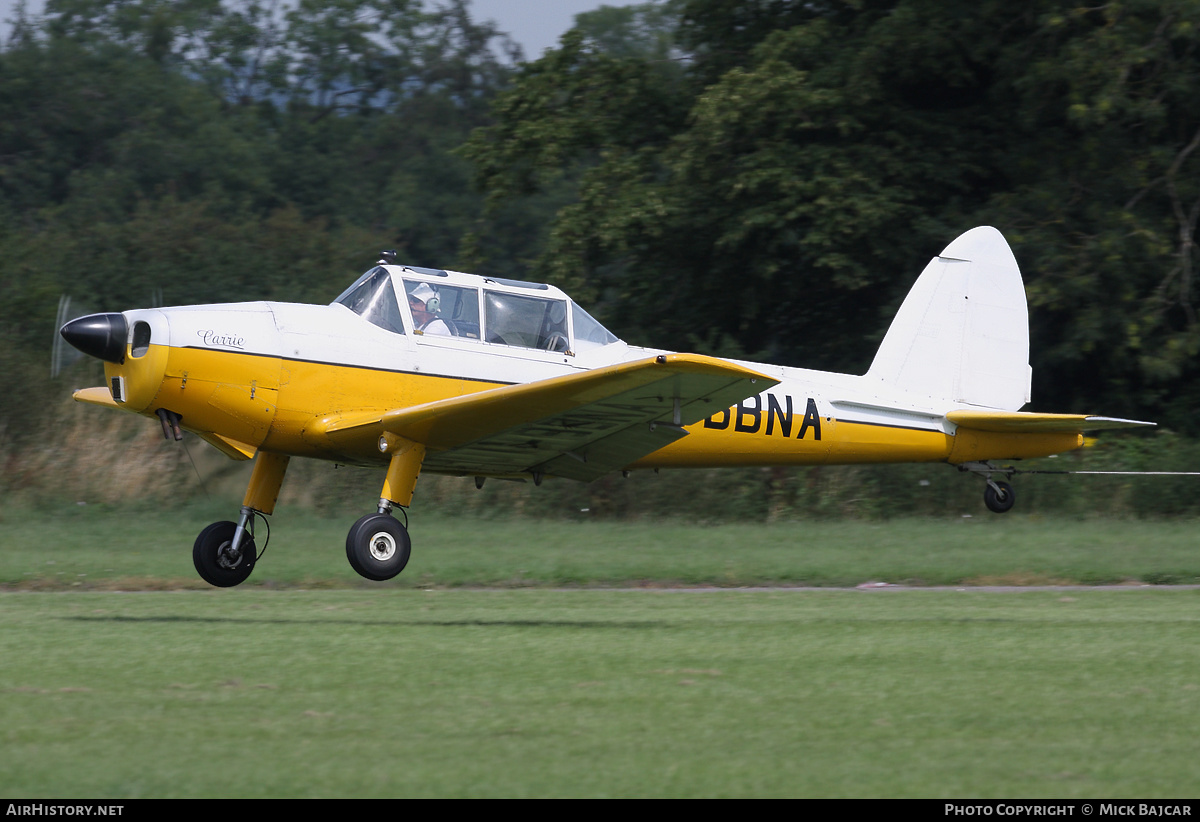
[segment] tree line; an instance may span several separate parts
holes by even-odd
[[[1195,436],[1198,352],[1196,223],[1200,216],[1200,1],[1138,0],[1085,7],[1056,0],[1017,4],[988,0],[672,0],[582,14],[558,46],[533,61],[464,0],[50,0],[42,17],[19,11],[0,51],[0,417],[16,437],[61,390],[48,376],[48,352],[60,295],[96,310],[265,298],[326,303],[388,247],[409,263],[556,282],[629,342],[862,373],[916,273],[954,236],[978,224],[1003,230],[1024,272],[1031,311],[1035,409],[1146,417]]]

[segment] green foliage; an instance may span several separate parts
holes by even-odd
[[[619,48],[600,26],[579,25],[554,52],[527,66],[495,106],[497,124],[476,132],[467,150],[492,198],[519,198],[560,174],[575,175],[579,201],[560,209],[537,269],[548,277],[602,299],[600,317],[629,338],[664,346],[732,340],[741,350],[803,366],[862,372],[904,292],[931,253],[971,225],[993,223],[1005,231],[1024,269],[1033,316],[1035,398],[1046,407],[1168,417],[1180,429],[1196,432],[1192,409],[1200,335],[1195,313],[1196,223],[1200,213],[1196,149],[1200,144],[1200,8],[1194,3],[1157,0],[1085,8],[1053,1],[1030,4],[901,1],[873,3],[695,0],[658,6],[674,60],[657,47]]]
[[[386,246],[409,262],[557,282],[630,342],[855,372],[863,372],[898,303],[929,255],[972,224],[993,223],[1006,233],[1024,270],[1031,309],[1036,408],[1158,419],[1169,430],[1198,435],[1200,327],[1196,316],[1196,229],[1200,214],[1200,7],[1189,0],[1144,0],[1086,8],[1052,0],[1028,4],[916,0],[817,3],[782,0],[676,0],[583,13],[557,48],[514,69],[519,51],[490,25],[475,23],[466,0],[304,0],[285,7],[268,0],[51,0],[42,19],[22,15],[0,54],[0,442],[12,489],[30,493],[41,457],[25,445],[76,434],[69,413],[46,413],[69,389],[48,377],[48,352],[60,295],[97,310],[244,299],[329,300]],[[947,512],[977,506],[976,487],[941,466],[700,473],[659,484],[615,480],[537,492],[489,484],[475,504],[551,515],[587,507],[606,516],[647,516],[683,498],[702,501],[702,515],[750,519]],[[1023,508],[1085,514],[1103,497],[1121,514],[1194,515],[1188,481],[1098,479],[1072,484],[1048,476],[1021,486]],[[1166,435],[1127,442],[1107,437],[1081,460],[1195,468],[1193,440]]]
[[[463,236],[474,229],[479,242],[509,248],[536,234],[534,213],[493,230],[477,223],[483,199],[472,191],[467,161],[451,152],[487,115],[487,105],[510,71],[495,46],[512,48],[492,27],[472,23],[465,1],[430,6],[411,0],[306,0],[284,12],[277,4],[250,0],[50,0],[45,19],[22,18],[16,34],[0,47],[0,336],[5,367],[0,372],[0,416],[10,438],[42,437],[43,402],[64,392],[47,380],[56,304],[63,294],[93,310],[258,299],[328,302],[388,246],[412,263],[454,267]]]

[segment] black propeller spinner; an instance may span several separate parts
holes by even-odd
[[[120,364],[124,363],[128,328],[125,318],[121,313],[99,313],[78,318],[67,323],[60,329],[61,336],[72,346],[86,354],[111,363]]]

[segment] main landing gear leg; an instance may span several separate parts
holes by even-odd
[[[988,509],[995,513],[1005,513],[1012,509],[1015,503],[1015,492],[1010,483],[1006,481],[993,479],[993,473],[1002,475],[1009,480],[1016,471],[1011,468],[997,468],[986,462],[968,462],[958,466],[960,471],[970,471],[979,475],[985,479],[984,502]]]
[[[347,559],[356,572],[368,579],[380,581],[393,578],[405,568],[411,553],[411,542],[407,529],[391,516],[394,507],[399,506],[402,510],[410,505],[425,453],[424,445],[390,434],[384,434],[377,443],[381,453],[392,454],[382,490],[377,512],[360,518],[349,531],[346,543]]]
[[[258,556],[253,534],[253,521],[256,514],[270,515],[273,511],[289,460],[288,456],[260,451],[257,457],[237,523],[226,521],[213,523],[201,532],[194,544],[193,559],[196,570],[205,581],[217,587],[233,587],[246,580],[253,569]]]

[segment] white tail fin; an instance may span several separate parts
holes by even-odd
[[[866,376],[897,389],[933,398],[1010,411],[1017,410],[1030,400],[1031,369],[1029,365],[1028,313],[1023,282],[1015,259],[1002,234],[993,227],[977,227],[959,236],[928,264],[910,291],[888,331]]]

